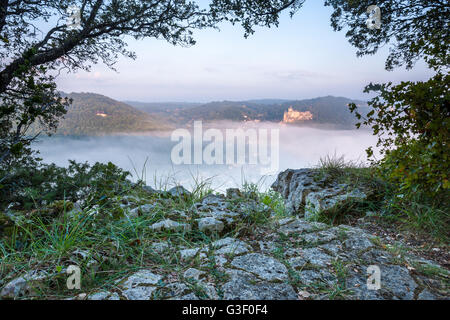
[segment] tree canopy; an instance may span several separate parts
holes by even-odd
[[[363,124],[371,126],[374,134],[378,136],[378,146],[383,158],[375,161],[372,147],[367,149],[368,156],[378,164],[384,177],[400,185],[401,192],[406,194],[420,190],[425,194],[434,196],[439,192],[450,188],[448,177],[450,170],[449,158],[450,150],[450,105],[449,82],[450,6],[447,1],[433,0],[413,0],[377,1],[382,13],[381,29],[368,29],[364,21],[367,16],[368,1],[327,0],[325,4],[333,6],[335,10],[331,19],[333,28],[337,30],[348,29],[346,35],[352,45],[356,47],[358,56],[374,54],[384,45],[389,45],[390,51],[386,61],[386,69],[391,70],[396,67],[404,66],[410,70],[418,60],[423,59],[431,70],[435,70],[435,75],[427,81],[404,81],[398,84],[390,82],[385,84],[370,84],[365,88],[365,92],[378,92],[377,96],[368,103],[373,110],[366,115],[360,113],[353,103],[350,108],[362,122],[357,125]]]
[[[386,69],[390,70],[403,65],[411,69],[417,61],[422,58],[428,63],[429,67],[438,70],[448,68],[449,64],[450,14],[450,6],[447,0],[379,0],[375,1],[367,0],[326,0],[325,5],[333,7],[334,11],[331,17],[331,25],[336,32],[346,29],[346,36],[351,44],[356,47],[358,56],[370,55],[375,54],[381,47],[389,45],[390,53],[386,61]],[[366,23],[368,15],[367,9],[375,3],[381,9],[381,27],[377,29],[368,29]]]
[[[45,131],[53,130],[70,102],[59,95],[53,77],[48,71],[74,71],[78,69],[90,70],[91,65],[100,62],[112,68],[120,55],[135,59],[135,53],[127,49],[126,36],[138,39],[150,38],[163,39],[175,45],[189,46],[195,44],[193,29],[214,28],[221,22],[241,23],[247,36],[253,32],[254,26],[266,26],[277,25],[280,12],[287,9],[293,14],[303,4],[304,0],[241,1],[213,0],[204,9],[195,1],[173,0],[63,0],[59,1],[47,0],[0,0],[0,118],[2,125],[0,132],[0,162],[19,152],[33,140],[25,135],[32,122],[39,121]],[[72,23],[75,11],[76,24]]]
[[[83,0],[43,1],[25,0],[10,1],[2,0],[0,11],[0,33],[2,37],[0,83],[0,92],[4,92],[21,65],[27,64],[34,66],[46,64],[51,68],[64,67],[72,70],[81,68],[88,69],[90,64],[101,61],[112,68],[120,54],[133,58],[135,54],[126,48],[125,36],[130,36],[136,39],[151,38],[163,39],[175,45],[194,45],[193,30],[216,26],[223,21],[242,24],[247,35],[252,32],[255,25],[269,26],[277,24],[280,12],[288,8],[293,12],[303,4],[302,0],[288,1],[284,0],[262,1],[233,1],[215,0],[211,2],[209,7],[201,9],[196,2],[181,0],[174,1],[134,0],[121,1],[117,0]],[[67,24],[67,20],[70,16],[69,9],[74,6],[79,9],[79,27],[74,27]],[[39,29],[39,22],[44,22],[48,30]],[[31,53],[28,57],[24,53]]]

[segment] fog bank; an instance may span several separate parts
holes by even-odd
[[[228,187],[234,187],[241,186],[244,181],[258,183],[263,189],[267,189],[276,178],[276,174],[265,176],[261,175],[259,165],[208,165],[204,164],[196,165],[173,165],[171,159],[171,150],[177,143],[170,140],[170,132],[162,133],[133,134],[95,137],[67,137],[55,136],[47,138],[42,138],[33,145],[34,149],[38,150],[45,163],[54,163],[60,166],[67,166],[69,159],[79,162],[88,162],[92,164],[97,162],[105,163],[110,161],[122,168],[131,172],[134,180],[143,177],[148,185],[159,188],[165,185],[181,184],[188,188],[192,188],[196,181],[210,179],[212,189],[222,191]],[[296,127],[271,124],[233,124],[221,122],[207,126],[220,129],[252,126],[256,128],[279,129],[279,172],[289,168],[295,169],[316,166],[320,158],[329,155],[344,155],[346,160],[362,161],[366,159],[365,150],[368,146],[375,145],[376,137],[366,130],[333,130],[321,128]]]

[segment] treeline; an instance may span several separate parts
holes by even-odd
[[[351,113],[348,107],[350,103],[357,103],[361,108],[362,112],[369,113],[369,109],[366,102],[353,100],[348,98],[328,96],[313,99],[286,101],[224,101],[212,102],[192,107],[188,107],[183,104],[178,108],[174,108],[171,103],[166,110],[162,109],[155,110],[152,103],[147,107],[142,103],[132,103],[132,105],[142,109],[152,115],[162,117],[167,121],[177,124],[184,124],[199,120],[208,121],[218,121],[222,120],[239,121],[257,120],[271,122],[279,122],[283,120],[284,113],[291,107],[297,111],[303,112],[308,111],[312,113],[313,119],[307,122],[325,124],[332,124],[350,128],[353,128],[357,120]]]
[[[108,134],[126,132],[138,132],[158,130],[164,130],[170,128],[167,122],[155,115],[150,115],[124,103],[99,94],[91,93],[78,93],[64,94],[63,92],[62,96],[72,99],[72,104],[68,107],[67,112],[60,122],[55,134],[68,135],[91,135]],[[33,133],[40,129],[37,124],[30,133]]]

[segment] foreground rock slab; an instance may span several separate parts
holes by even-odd
[[[111,299],[136,300],[169,299],[173,300],[212,299],[239,300],[244,299],[259,300],[333,299],[372,300],[397,299],[401,300],[434,299],[449,299],[448,288],[445,282],[419,275],[411,266],[417,261],[426,266],[438,268],[429,262],[410,256],[406,259],[400,258],[397,253],[382,245],[376,244],[380,241],[361,229],[343,225],[336,227],[311,222],[301,218],[288,218],[276,222],[272,230],[283,228],[286,235],[281,237],[274,232],[265,236],[262,240],[238,239],[230,237],[223,238],[206,245],[193,248],[181,249],[179,253],[181,260],[179,278],[171,278],[163,273],[144,269],[118,281],[116,289],[110,292],[99,292],[87,297],[87,299]],[[379,267],[381,274],[381,287],[377,290],[373,290],[367,286],[369,265]]]
[[[351,201],[365,200],[366,195],[358,190],[350,190],[347,185],[335,183],[317,175],[312,169],[288,170],[280,174],[274,186],[286,199],[290,212],[273,208],[273,204],[253,191],[227,190],[226,194],[211,194],[198,198],[179,185],[165,192],[146,189],[138,195],[127,195],[118,199],[118,207],[126,214],[115,227],[123,229],[122,222],[128,227],[136,225],[136,232],[123,232],[124,241],[107,241],[105,249],[92,250],[88,247],[71,250],[64,263],[78,264],[81,268],[84,279],[98,271],[105,272],[112,277],[95,288],[82,287],[85,292],[73,293],[69,300],[144,300],[247,299],[254,300],[357,299],[371,300],[392,299],[418,300],[423,299],[450,299],[449,271],[432,262],[409,254],[409,248],[403,244],[376,237],[361,229],[344,225],[334,226],[314,221],[315,216]],[[57,299],[60,295],[51,296],[53,287],[67,276],[62,270],[55,272],[54,264],[34,264],[38,270],[24,271],[17,274],[8,273],[0,282],[0,299],[35,299],[43,296]],[[368,286],[368,269],[378,269],[381,282],[375,289]],[[120,275],[116,274],[116,258],[121,258]],[[132,249],[130,255],[124,249]]]

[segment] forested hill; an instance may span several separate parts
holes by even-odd
[[[348,104],[354,102],[362,108],[363,113],[369,110],[363,102],[345,98],[329,96],[306,100],[297,100],[293,101],[276,99],[266,100],[232,101],[211,102],[206,104],[194,103],[150,103],[134,102],[124,103],[99,94],[91,93],[62,93],[67,97],[72,98],[72,104],[68,109],[67,113],[61,121],[56,133],[60,135],[97,135],[117,133],[128,133],[161,130],[170,130],[176,127],[185,125],[197,120],[210,121],[230,120],[239,122],[250,121],[282,122],[297,125],[331,124],[337,127],[352,128],[356,120],[355,116],[349,112]],[[35,133],[37,128],[33,128],[30,132]]]
[[[223,101],[211,102],[204,104],[192,104],[192,105],[168,103],[166,108],[160,108],[165,104],[160,104],[156,105],[151,103],[147,104],[130,102],[132,105],[153,115],[165,118],[166,120],[176,124],[183,124],[190,123],[196,120],[211,121],[229,120],[232,121],[250,121],[287,122],[295,125],[314,124],[331,124],[346,127],[352,127],[357,122],[355,116],[349,112],[348,104],[352,102],[356,103],[360,108],[361,113],[367,113],[369,110],[365,102],[341,97],[326,96],[318,98],[305,100],[287,100],[275,99],[259,100],[237,101]]]
[[[137,109],[129,105],[99,94],[91,93],[71,93],[62,95],[73,99],[73,103],[68,109],[67,113],[61,121],[56,134],[69,135],[94,135],[116,133],[138,132],[160,130],[166,130],[171,128],[166,121],[155,115],[151,115],[143,111]]]

